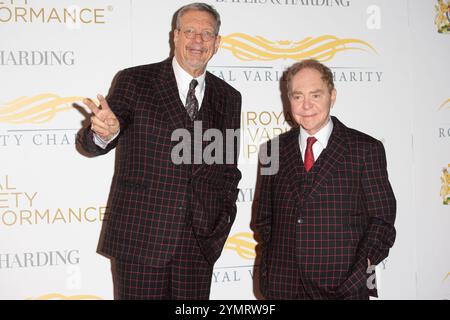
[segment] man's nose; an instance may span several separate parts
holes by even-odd
[[[311,108],[312,104],[310,98],[306,97],[303,101],[302,104],[302,108],[308,109]]]
[[[202,43],[203,41],[201,33],[197,33],[194,35],[194,39],[192,39],[196,42]]]

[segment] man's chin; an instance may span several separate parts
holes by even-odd
[[[199,63],[189,63],[189,67],[192,69],[197,70],[204,69],[206,66],[206,64],[202,62],[197,62]]]

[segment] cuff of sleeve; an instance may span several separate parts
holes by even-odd
[[[389,249],[379,250],[381,249],[371,248],[368,252],[367,257],[370,261],[372,266],[373,265],[377,265],[383,261],[388,255],[389,251]]]
[[[120,129],[111,139],[107,140],[105,140],[103,139],[94,132],[93,135],[93,139],[95,144],[101,148],[104,149],[106,149],[107,145],[112,141],[119,135],[120,131]]]

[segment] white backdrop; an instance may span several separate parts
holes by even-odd
[[[390,178],[397,200],[397,240],[387,259],[376,268],[380,299],[450,299],[450,257],[448,253],[450,218],[449,206],[450,166],[450,94],[448,84],[450,33],[439,32],[434,19],[438,16],[441,28],[448,22],[448,14],[438,14],[438,1],[336,0],[224,1],[205,1],[215,6],[222,16],[222,47],[207,68],[237,89],[243,94],[242,119],[243,139],[239,166],[243,174],[238,201],[238,215],[223,253],[214,268],[211,299],[254,299],[258,297],[252,280],[256,245],[250,225],[256,176],[257,147],[266,140],[290,128],[284,117],[280,90],[281,76],[286,67],[303,58],[315,56],[333,69],[338,94],[332,113],[348,125],[382,140],[386,149]],[[99,0],[95,1],[79,0],[66,1],[8,0],[0,3],[0,299],[113,299],[110,261],[96,253],[97,245],[113,170],[114,153],[99,158],[86,158],[75,149],[75,136],[87,114],[84,109],[71,106],[85,97],[94,97],[98,93],[106,94],[114,75],[122,68],[161,61],[170,55],[169,35],[173,13],[189,1]]]

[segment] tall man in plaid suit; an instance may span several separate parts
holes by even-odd
[[[84,129],[80,144],[93,155],[105,154],[117,146],[115,172],[110,195],[110,213],[100,251],[114,259],[116,268],[115,283],[119,299],[208,299],[214,263],[220,255],[236,214],[237,185],[242,175],[237,168],[238,150],[238,136],[234,136],[223,144],[226,154],[218,146],[213,162],[198,161],[199,154],[194,152],[200,143],[200,158],[208,145],[201,136],[210,129],[224,137],[229,129],[238,132],[240,124],[241,94],[222,80],[205,71],[208,62],[218,49],[220,41],[220,16],[213,7],[202,3],[195,3],[182,7],[177,13],[174,34],[175,57],[159,63],[135,67],[121,71],[113,83],[107,99],[99,95],[100,107],[87,98],[84,102],[93,112],[90,127]],[[181,130],[190,134],[189,139],[184,140],[174,133]],[[183,159],[181,163],[177,160],[178,153],[183,153]],[[223,159],[216,158],[223,153]],[[177,149],[180,145],[187,148]]]
[[[287,86],[292,115],[299,126],[269,142],[267,146],[271,152],[279,152],[278,170],[261,175],[261,192],[259,196],[255,225],[261,239],[262,254],[260,268],[260,285],[262,293],[269,299],[368,299],[370,294],[376,294],[373,271],[375,266],[386,258],[395,238],[394,222],[396,213],[396,201],[388,177],[384,147],[381,142],[363,133],[347,127],[336,118],[329,115],[336,98],[332,74],[329,68],[315,60],[306,60],[292,66],[287,72]]]

